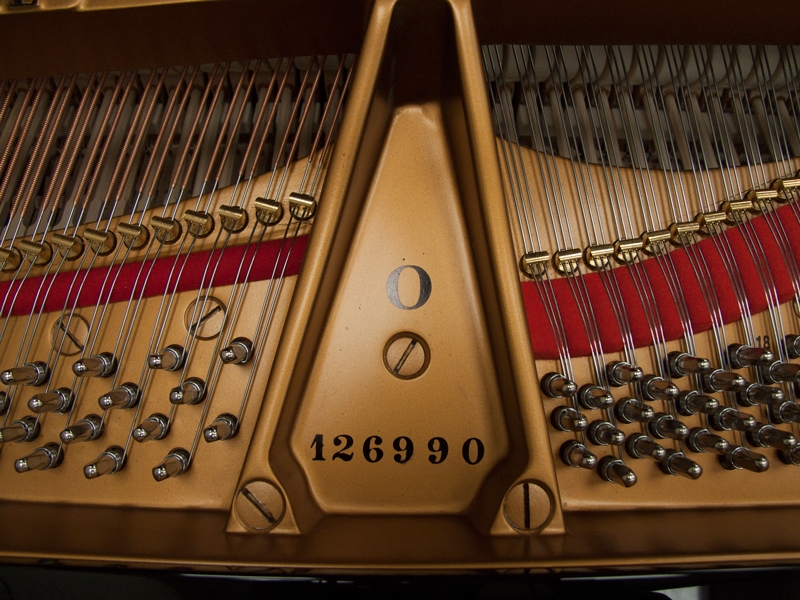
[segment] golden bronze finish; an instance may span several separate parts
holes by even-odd
[[[65,261],[60,274],[84,274],[63,298],[95,293],[85,305],[5,316],[0,342],[4,373],[24,348],[25,365],[51,360],[50,387],[8,386],[0,404],[0,498],[1,558],[10,561],[267,573],[570,572],[775,565],[800,561],[800,485],[794,405],[758,403],[739,412],[730,408],[734,392],[674,398],[704,378],[705,370],[667,382],[663,358],[686,350],[679,339],[601,357],[535,357],[520,282],[544,297],[553,282],[576,281],[590,270],[633,273],[640,262],[687,250],[671,248],[760,217],[748,213],[795,197],[800,180],[774,164],[763,166],[774,186],[731,201],[722,183],[747,174],[747,167],[708,171],[714,202],[673,216],[664,190],[683,189],[693,202],[700,193],[690,170],[647,173],[663,222],[647,221],[629,197],[630,231],[600,235],[546,231],[531,244],[522,239],[513,205],[512,181],[526,181],[540,225],[553,215],[537,163],[542,154],[497,139],[480,45],[574,41],[581,43],[798,42],[792,18],[768,19],[770,27],[752,30],[769,8],[749,2],[687,4],[668,0],[645,10],[628,0],[591,5],[573,0],[549,4],[478,0],[207,1],[187,2],[41,0],[37,7],[0,8],[0,30],[6,49],[0,75],[18,80],[14,98],[53,95],[62,73],[111,71],[102,94],[114,110],[90,121],[116,144],[132,138],[131,155],[155,153],[168,181],[186,155],[184,182],[233,168],[226,161],[263,136],[253,183],[182,190],[181,205],[152,205],[129,224],[131,206],[85,207],[94,213],[51,232],[48,243],[8,235],[0,260],[9,291],[24,268],[49,283],[49,244]],[[340,95],[347,79],[346,105],[324,116],[319,132],[284,125],[307,105],[277,102],[271,94],[290,97],[318,59],[326,65],[318,87],[299,96]],[[579,145],[553,135],[576,159],[554,158],[547,163],[570,218],[578,224],[588,187],[576,185],[575,168],[601,182],[601,164],[575,165]],[[580,403],[574,392],[620,361],[662,383],[663,396],[640,403],[638,385],[598,386],[599,409]],[[140,180],[123,151],[108,171],[87,169],[81,190],[106,189],[124,204],[130,189],[157,190],[164,180]],[[268,251],[279,257],[264,276],[245,283],[236,268],[224,283],[215,263],[223,245],[261,262]],[[166,295],[103,302],[122,269],[149,277],[165,279]],[[184,141],[152,136],[140,105],[181,88],[162,131],[196,128]],[[102,354],[116,361],[112,378],[83,377],[75,399],[67,395],[73,364]],[[245,133],[232,134],[238,81],[264,117]],[[796,323],[788,302],[748,322],[761,347],[779,349],[769,321],[776,313]],[[146,385],[139,387],[144,356],[168,348],[186,350],[177,369],[148,369]],[[761,372],[736,368],[729,377],[749,382],[778,372],[793,376],[797,357]],[[194,289],[172,285],[189,251],[210,259],[185,267],[199,272]],[[128,86],[126,71],[152,65],[202,65],[193,84],[179,69],[144,71]],[[560,396],[542,393],[542,376],[567,372],[573,390]],[[713,356],[720,341],[709,331],[695,334],[693,356]],[[58,392],[74,404],[36,419],[27,408],[52,405]],[[613,223],[611,195],[600,191],[596,222]],[[222,361],[219,352],[236,343],[247,343],[247,359]],[[629,188],[642,181],[642,164],[614,173]],[[305,144],[305,156],[281,145],[280,125]],[[103,413],[97,401],[119,392],[129,401]],[[720,326],[719,339],[740,339],[742,321]],[[251,74],[241,56],[263,58],[269,69]],[[558,305],[564,320],[577,323],[591,314]],[[220,107],[191,115],[180,106],[211,105],[218,89]],[[54,189],[83,174],[58,167]],[[31,30],[45,46],[36,53],[13,50],[26,47]],[[64,148],[64,156],[90,156],[93,146]],[[297,275],[280,276],[289,259],[302,264]],[[792,3],[778,1],[773,14],[794,15]],[[280,61],[271,57],[317,53],[326,57]],[[510,173],[502,161],[512,151],[519,171]],[[568,425],[552,426],[552,414],[570,414]],[[115,171],[126,172],[121,190],[112,189]],[[178,401],[182,387],[193,387],[192,401]],[[74,198],[53,198],[67,214]],[[747,536],[730,523],[748,523]],[[36,195],[25,188],[6,195]]]
[[[92,251],[99,256],[106,256],[112,253],[116,247],[117,241],[115,234],[110,231],[101,231],[93,229],[87,229],[83,231],[83,237],[88,240]]]
[[[120,223],[117,227],[117,231],[122,237],[123,244],[133,250],[138,250],[146,246],[150,238],[150,232],[145,226],[128,224],[129,223]]]
[[[19,248],[32,263],[37,266],[46,265],[51,259],[53,254],[52,247],[48,242],[38,243],[26,240],[19,241]]]

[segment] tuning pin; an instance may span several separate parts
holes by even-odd
[[[593,444],[603,446],[608,445],[621,446],[625,441],[626,436],[622,431],[614,427],[611,423],[598,420],[590,423],[587,435],[589,439]]]
[[[590,384],[586,384],[579,389],[578,394],[578,398],[580,405],[588,410],[602,409],[611,407],[614,402],[613,396],[606,390],[596,385]]]
[[[694,452],[701,453],[710,451],[720,455],[724,454],[729,449],[730,445],[726,439],[710,432],[708,429],[698,427],[692,429],[686,441],[688,447]]]
[[[162,463],[155,467],[152,471],[155,480],[160,482],[170,477],[176,477],[182,475],[189,468],[189,464],[190,457],[188,452],[182,448],[175,448],[169,452]]]
[[[711,414],[719,408],[719,402],[713,397],[701,394],[693,390],[682,392],[679,396],[676,405],[677,411],[684,416],[689,416],[700,413],[705,414]]]
[[[561,447],[559,453],[562,460],[567,465],[578,468],[592,469],[597,466],[597,458],[585,445],[573,440],[564,443]]]
[[[759,424],[757,427],[746,432],[747,440],[754,446],[777,448],[785,451],[789,451],[797,446],[797,440],[795,436],[789,432],[778,429],[772,425],[768,424]]]
[[[183,346],[176,344],[172,344],[163,349],[158,353],[150,354],[147,359],[148,367],[152,369],[161,369],[167,371],[175,371],[181,368],[185,361],[186,356]]]
[[[213,421],[211,425],[205,428],[203,434],[206,442],[224,441],[230,439],[235,436],[238,430],[238,419],[233,414],[225,413],[220,415]]]
[[[30,455],[16,460],[14,466],[16,472],[21,473],[37,470],[44,470],[56,467],[61,463],[63,454],[58,443],[49,443],[44,446],[36,449]]]
[[[637,479],[636,475],[630,468],[625,465],[621,459],[610,456],[605,456],[600,461],[598,465],[598,473],[602,479],[610,482],[619,484],[627,488],[631,487],[636,484]]]
[[[40,428],[37,418],[29,415],[26,415],[20,419],[13,421],[10,425],[0,428],[0,443],[15,442],[19,443],[31,441],[38,436]]]
[[[623,386],[632,383],[640,382],[644,378],[644,373],[640,367],[631,365],[630,363],[622,361],[616,361],[608,364],[606,370],[610,385],[617,387]]]
[[[655,412],[653,408],[640,402],[633,398],[622,398],[615,405],[614,413],[619,420],[624,423],[631,423],[636,422],[645,423],[651,421],[655,418]]]
[[[683,423],[666,413],[658,413],[653,421],[649,422],[647,426],[651,436],[660,439],[664,439],[668,438],[676,440],[684,440],[689,434],[689,428]]]
[[[557,429],[561,431],[573,432],[584,431],[589,427],[587,418],[576,410],[569,407],[557,407],[551,413],[550,417],[552,425]]]
[[[789,401],[771,405],[768,406],[768,411],[771,421],[777,423],[800,423],[800,407],[794,402]]]
[[[702,470],[701,466],[681,453],[674,450],[667,450],[666,455],[663,461],[658,465],[665,474],[683,476],[693,480],[698,479],[702,474]]]
[[[648,375],[644,380],[642,386],[642,391],[645,399],[652,400],[672,400],[678,397],[680,391],[674,384],[661,377],[653,375]]]
[[[722,407],[712,414],[709,422],[713,428],[719,431],[736,430],[745,432],[754,428],[757,426],[757,420],[751,415],[745,414],[728,407]]]
[[[746,379],[737,373],[725,371],[721,369],[717,369],[709,373],[706,373],[703,377],[703,384],[706,391],[710,393],[723,392],[737,392],[743,390],[747,385]]]
[[[731,470],[739,470],[743,469],[758,473],[766,471],[769,467],[769,462],[766,456],[752,451],[744,446],[734,446],[729,448],[727,452],[719,457],[719,461],[724,468]]]
[[[542,390],[545,395],[552,398],[572,397],[577,390],[577,385],[572,381],[568,379],[563,375],[558,373],[549,373],[542,378],[541,385]]]
[[[87,479],[93,479],[105,475],[117,473],[123,467],[125,459],[125,453],[124,449],[118,446],[110,446],[98,456],[95,461],[84,466],[83,472]]]
[[[768,386],[757,383],[751,383],[743,391],[736,393],[737,400],[741,405],[748,406],[754,406],[758,404],[770,405],[782,402],[785,396],[783,392],[780,388]]]
[[[98,399],[98,403],[101,409],[105,410],[116,409],[125,409],[135,407],[139,401],[140,394],[138,386],[134,383],[130,382],[126,382],[109,392],[103,395]]]
[[[642,458],[647,457],[651,458],[659,463],[666,455],[666,450],[660,445],[655,442],[649,437],[641,433],[636,433],[628,437],[625,447],[628,454],[634,458]]]
[[[252,356],[253,348],[252,341],[244,337],[237,337],[225,348],[220,351],[220,357],[223,362],[227,364],[246,364]]]
[[[728,353],[730,361],[733,368],[742,368],[770,364],[774,359],[774,355],[771,351],[764,348],[748,346],[740,344],[731,344],[728,348]]]
[[[73,364],[72,369],[73,373],[79,377],[107,377],[113,374],[117,366],[116,358],[110,353],[106,352],[94,355],[78,360]]]
[[[170,402],[174,404],[195,404],[201,402],[205,395],[205,385],[202,379],[195,377],[189,377],[181,385],[176,387],[171,390],[169,398]]]
[[[777,454],[779,459],[782,463],[796,466],[800,466],[800,446],[797,446],[788,451],[778,450]]]
[[[165,437],[168,432],[169,426],[169,419],[164,415],[160,413],[154,413],[144,420],[133,432],[133,438],[139,443],[154,440],[159,440]]]
[[[34,395],[28,402],[28,406],[31,411],[38,414],[48,412],[54,412],[60,414],[66,414],[70,409],[74,400],[74,396],[69,388],[62,387],[52,391]]]
[[[50,372],[46,363],[38,361],[32,363],[28,363],[20,367],[16,367],[3,371],[0,375],[0,380],[3,384],[10,385],[21,385],[38,386],[43,384],[48,380]]]
[[[69,444],[73,442],[92,441],[98,438],[102,432],[102,420],[99,415],[91,414],[79,420],[73,425],[64,430],[60,434],[60,439],[65,444]]]
[[[785,363],[777,361],[762,369],[762,373],[767,381],[771,383],[787,382],[792,383],[800,383],[800,365],[792,363]]]
[[[677,378],[681,378],[691,374],[707,371],[711,369],[711,364],[708,359],[696,357],[684,352],[673,351],[669,353],[667,361],[668,369],[673,377]]]
[[[4,415],[7,411],[10,405],[10,397],[4,391],[0,391],[0,416]]]
[[[790,358],[800,358],[800,335],[790,334],[785,337],[785,341],[787,349],[788,354]]]

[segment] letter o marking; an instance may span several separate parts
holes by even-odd
[[[413,265],[403,265],[394,270],[390,275],[387,281],[386,289],[388,297],[394,306],[403,310],[413,310],[421,307],[427,302],[430,296],[432,288],[432,283],[429,275],[423,268]],[[399,279],[402,271],[409,268],[413,269],[417,274],[419,278],[419,296],[415,304],[411,305],[406,305],[400,300],[399,293]]]

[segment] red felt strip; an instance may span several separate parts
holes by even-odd
[[[558,348],[540,295],[539,282],[522,282],[523,296],[534,353],[537,358],[549,359],[558,358]],[[697,333],[709,330],[712,325],[711,317],[686,249],[676,249],[670,253],[679,278],[681,291],[687,302],[693,331]],[[595,272],[583,275],[599,330],[604,352],[616,352],[623,349],[622,340],[609,297],[599,274]],[[708,267],[719,301],[724,323],[740,320],[741,314],[723,262],[713,240],[709,238],[697,243],[690,251],[696,256],[700,253]],[[551,282],[565,330],[571,356],[586,356],[592,352],[568,279],[557,279]],[[735,226],[725,232],[743,280],[751,314],[760,313],[768,307],[765,292],[748,248],[748,241]],[[682,337],[681,323],[665,277],[657,259],[644,260],[644,267],[650,281],[666,339],[673,340]],[[614,269],[621,290],[636,348],[653,344],[644,309],[628,266]],[[780,302],[786,302],[793,297],[792,283],[780,250],[763,216],[752,220],[756,237],[760,242],[769,265]],[[795,257],[800,258],[800,226],[790,207],[785,206],[776,211],[783,224]]]
[[[224,250],[198,252],[179,257],[165,257],[140,263],[132,263],[121,266],[99,267],[88,270],[28,278],[23,283],[15,282],[3,313],[15,315],[26,315],[39,310],[43,303],[44,312],[61,311],[65,305],[71,307],[78,290],[77,307],[93,306],[100,302],[111,303],[137,298],[144,284],[144,297],[160,296],[174,289],[178,292],[200,289],[207,265],[211,265],[206,275],[206,288],[210,279],[213,286],[231,285],[237,279],[243,281],[247,269],[239,271],[241,265],[248,264],[257,247],[253,244],[245,254],[245,246],[228,247]],[[307,244],[307,236],[299,236],[294,241],[287,239],[283,246],[281,240],[263,242],[256,253],[248,281],[258,281],[281,275],[292,276],[299,272]],[[0,298],[5,298],[10,282],[0,282]],[[213,266],[220,263],[212,278]],[[63,302],[69,293],[69,302]],[[184,270],[178,279],[180,268]]]

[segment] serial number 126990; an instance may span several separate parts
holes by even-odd
[[[394,452],[390,451],[393,461],[399,464],[404,464],[410,461],[415,454],[415,445],[411,438],[404,436],[399,436],[392,441],[391,446]],[[450,452],[450,447],[446,439],[442,437],[433,437],[427,441],[427,460],[432,464],[437,465],[445,462]],[[475,465],[481,462],[485,453],[484,443],[478,438],[473,437],[466,440],[461,446],[461,456],[466,464]],[[363,458],[369,463],[379,463],[385,456],[382,437],[374,435],[366,438],[361,446]],[[355,453],[351,451],[354,444],[354,438],[346,433],[333,437],[333,446],[338,449],[329,457],[333,461],[340,460],[346,462],[353,460]],[[316,434],[310,446],[313,451],[313,461],[326,461],[326,453],[325,449],[326,442],[323,434]]]

